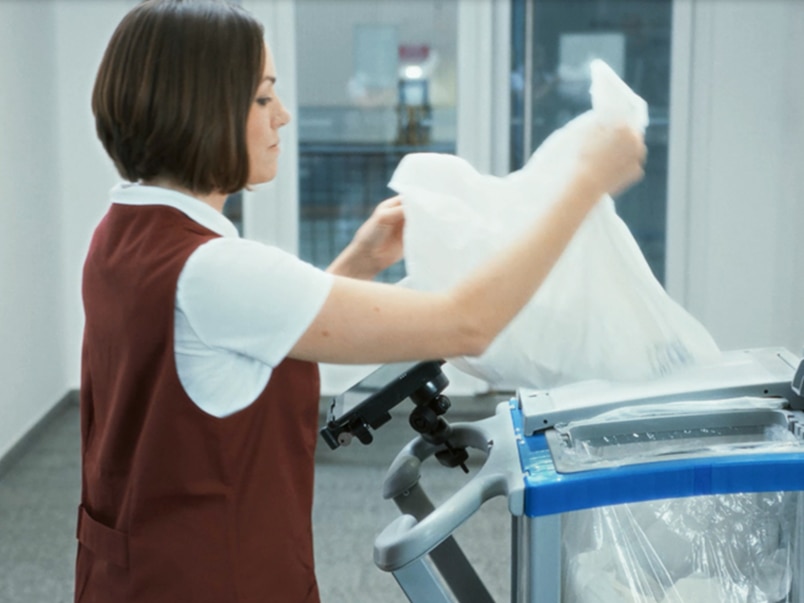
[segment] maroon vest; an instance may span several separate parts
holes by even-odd
[[[317,365],[288,359],[276,367],[266,388],[249,407],[223,419],[207,415],[188,398],[178,379],[174,358],[174,305],[178,277],[188,257],[200,245],[217,235],[170,207],[113,205],[95,232],[84,268],[83,295],[86,318],[82,357],[81,408],[82,456],[82,497],[79,511],[75,601],[82,603],[186,603],[319,602],[314,573],[311,522],[319,385]]]

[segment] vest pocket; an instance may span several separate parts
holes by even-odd
[[[78,541],[95,555],[123,568],[127,568],[129,564],[129,550],[128,535],[107,526],[93,519],[82,504],[78,512],[77,535]]]

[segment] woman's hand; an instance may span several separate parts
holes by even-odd
[[[404,214],[401,197],[395,196],[381,202],[366,221],[358,229],[351,242],[329,267],[327,271],[338,275],[369,280],[385,269],[403,258],[403,242]]]
[[[641,179],[644,174],[644,167],[647,151],[643,134],[623,124],[611,125],[591,120],[583,124],[586,128],[585,135],[580,151],[580,177],[593,187],[597,188],[601,195],[606,194],[615,195]]]

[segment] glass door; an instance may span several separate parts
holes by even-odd
[[[380,201],[394,194],[386,185],[403,155],[413,152],[455,152],[456,111],[455,77],[457,0],[389,0],[381,3],[362,0],[299,0],[295,1],[298,80],[299,177],[299,256],[324,269],[351,239],[355,231]],[[377,277],[394,283],[406,274],[402,261]]]
[[[512,0],[511,124],[510,139],[511,169],[519,169],[531,154],[550,133],[590,107],[588,73],[585,68],[591,58],[598,57],[606,61],[649,105],[650,124],[645,137],[649,153],[644,180],[621,196],[617,204],[618,213],[628,225],[657,278],[664,283],[665,269],[670,62],[671,51],[672,0]]]

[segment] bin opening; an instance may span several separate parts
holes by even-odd
[[[652,405],[606,413],[586,419],[558,425],[546,432],[546,438],[557,472],[570,473],[601,468],[706,456],[765,453],[788,448],[797,449],[802,446],[800,413],[781,409],[782,401],[746,397],[734,399]]]

